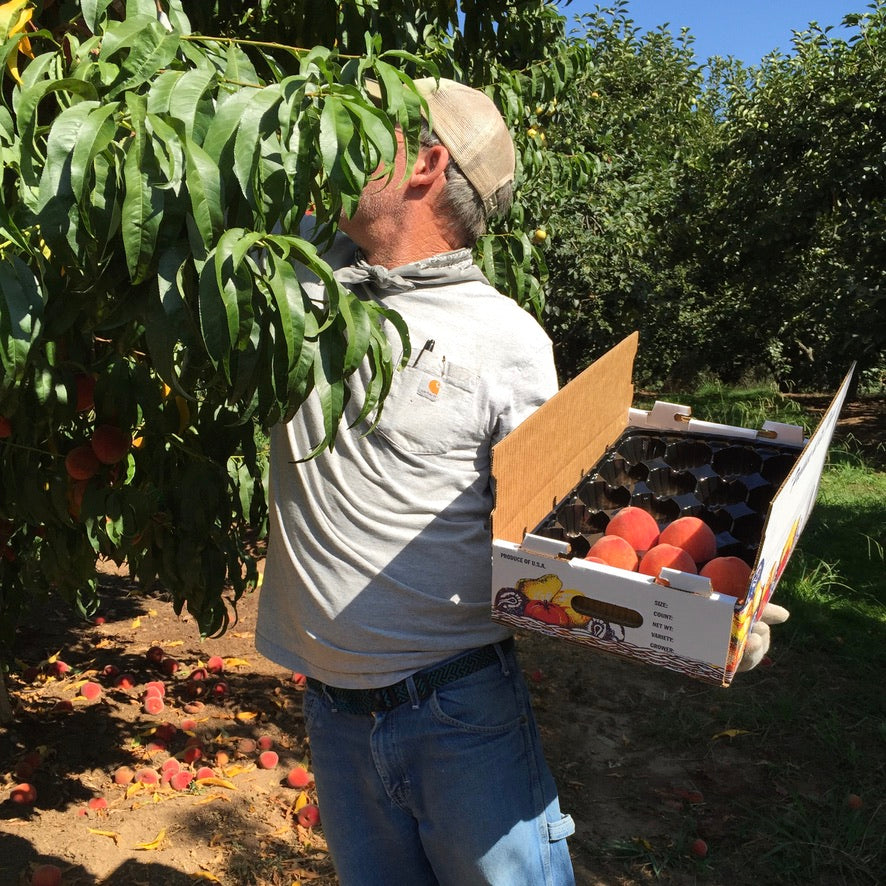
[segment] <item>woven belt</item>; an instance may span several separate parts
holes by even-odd
[[[347,713],[364,714],[388,711],[411,700],[407,678],[389,686],[372,689],[347,689],[330,686],[309,677],[306,682],[311,688],[328,696],[336,709]],[[419,700],[425,700],[437,689],[453,681],[469,675],[501,660],[495,646],[506,652],[513,646],[513,637],[498,644],[492,644],[473,650],[441,665],[416,672],[412,677]]]

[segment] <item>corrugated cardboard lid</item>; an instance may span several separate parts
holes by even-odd
[[[626,427],[633,398],[632,370],[638,343],[638,333],[634,332],[587,368],[492,449],[492,473],[495,484],[495,505],[492,515],[492,538],[521,543],[525,532],[534,528],[600,458]]]

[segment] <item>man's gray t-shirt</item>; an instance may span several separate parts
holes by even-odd
[[[362,405],[362,377],[353,379],[353,394],[333,450],[300,462],[323,437],[322,411],[315,395],[310,398],[291,422],[271,430],[270,533],[255,640],[258,651],[283,666],[343,689],[384,686],[462,651],[504,639],[510,632],[491,620],[490,449],[558,389],[550,339],[527,312],[489,285],[465,249],[381,273],[381,283],[353,284],[357,293],[375,298],[404,317],[413,348],[408,367],[396,373],[377,428],[366,435],[367,424],[348,429]],[[354,244],[341,238],[325,258],[349,280]],[[397,358],[400,340],[388,331]]]

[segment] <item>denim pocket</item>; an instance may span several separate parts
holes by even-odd
[[[515,691],[510,678],[502,674],[500,665],[494,664],[475,673],[441,687],[434,692],[430,700],[430,708],[437,722],[469,732],[491,734],[504,733],[526,722],[527,715]]]

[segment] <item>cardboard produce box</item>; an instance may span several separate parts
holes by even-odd
[[[742,428],[696,420],[687,406],[658,402],[649,411],[633,409],[632,371],[638,338],[635,332],[574,379],[493,449],[492,470],[497,494],[493,514],[492,617],[510,627],[535,631],[728,686],[732,681],[752,623],[772,594],[814,506],[820,477],[852,372],[852,368],[810,439],[798,426],[766,421],[761,429]],[[714,530],[717,556],[739,556],[751,569],[744,598],[714,592],[708,577],[668,568],[653,576],[584,560],[589,549],[603,534],[614,513],[628,505],[651,512],[661,529],[682,516],[697,516]]]

